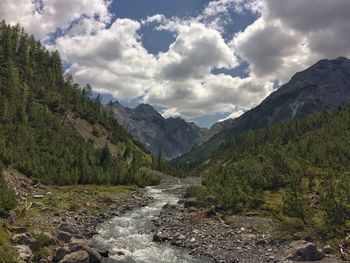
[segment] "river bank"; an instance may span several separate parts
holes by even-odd
[[[23,212],[18,211],[12,221],[2,224],[3,231],[22,254],[23,261],[44,263],[53,262],[75,262],[73,261],[64,261],[64,256],[80,252],[83,257],[88,252],[89,263],[102,261],[106,263],[127,262],[186,262],[190,263],[205,262],[281,262],[289,248],[288,242],[273,235],[278,223],[267,218],[234,216],[230,218],[230,224],[208,217],[204,209],[196,208],[192,200],[183,200],[186,186],[201,183],[199,178],[178,179],[166,176],[159,186],[138,189],[133,186],[94,186],[48,187],[32,183],[22,184],[20,195],[26,196],[26,203],[22,206]],[[328,255],[323,262],[340,262],[334,256]],[[308,253],[318,253],[317,247],[313,247]]]

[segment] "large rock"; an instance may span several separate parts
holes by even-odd
[[[322,251],[326,254],[331,254],[335,253],[335,252],[334,248],[328,245],[324,247],[323,247]]]
[[[74,226],[70,224],[64,223],[65,224],[61,224],[59,227],[59,231],[60,230],[64,232],[70,233],[70,234],[74,235],[78,234],[78,231],[75,226]]]
[[[102,261],[102,257],[98,251],[85,244],[82,244],[73,243],[69,244],[69,249],[73,252],[78,251],[82,251],[80,250],[86,251],[89,255],[89,263],[98,263]]]
[[[78,251],[67,255],[61,260],[60,259],[59,263],[89,263],[89,254],[85,251]]]
[[[32,251],[29,246],[25,245],[17,245],[15,247],[18,253],[19,258],[25,262],[32,262],[34,258]]]
[[[28,233],[24,233],[22,234],[17,234],[13,236],[12,241],[14,244],[19,245],[24,245],[28,246],[33,250],[34,250],[38,248],[38,242]]]
[[[64,231],[60,231],[58,234],[58,239],[65,242],[70,242],[71,238],[72,240],[72,235],[69,233]]]
[[[72,251],[71,252],[68,248],[62,247],[57,247],[59,248],[55,248],[53,252],[53,262],[57,262],[64,258],[65,256],[70,254]]]
[[[185,199],[184,203],[184,207],[186,208],[193,207],[200,207],[201,205],[199,201],[195,198],[187,198],[189,199]]]
[[[153,242],[164,242],[169,240],[169,238],[161,233],[158,233],[154,234],[153,238]]]
[[[316,245],[313,243],[302,240],[297,240],[299,241],[293,241],[288,248],[285,254],[284,260],[301,261],[317,261],[322,259],[326,256],[325,255],[322,251],[323,250],[318,249]]]

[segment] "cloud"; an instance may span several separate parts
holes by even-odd
[[[59,28],[67,28],[74,20],[82,18],[84,16],[102,23],[108,23],[111,18],[108,8],[110,1],[98,0],[37,0],[33,1],[29,0],[2,0],[0,3],[0,17],[4,19],[9,23],[13,24],[20,23],[29,33],[34,34],[37,38],[41,38],[54,31]]]
[[[178,81],[190,79],[202,79],[210,73],[211,69],[216,68],[231,68],[237,66],[238,64],[232,49],[227,45],[218,31],[207,28],[202,24],[194,22],[187,25],[178,25],[177,34],[178,34],[175,42],[170,45],[168,52],[160,54],[158,59],[160,70],[160,76],[162,79]]]
[[[286,82],[297,71],[304,69],[320,59],[341,56],[350,56],[350,21],[347,14],[350,9],[350,0],[295,0],[291,1],[269,0],[211,0],[198,16],[182,18],[178,17],[168,17],[158,14],[141,21],[129,19],[115,19],[109,8],[111,2],[103,0],[22,0],[13,1],[2,0],[0,4],[0,16],[13,24],[19,22],[29,32],[44,40],[48,39],[48,35],[59,29],[64,33],[58,37],[50,48],[58,48],[71,73],[80,84],[90,83],[96,92],[109,93],[119,99],[132,99],[140,96],[144,102],[156,104],[164,108],[163,116],[182,116],[190,118],[218,113],[234,112],[227,117],[235,117],[244,109],[248,109],[256,105],[272,91],[273,82]],[[175,39],[169,46],[168,50],[155,55],[148,52],[142,45],[142,30],[145,25],[172,33]],[[228,42],[224,30],[227,23],[235,23],[232,13],[243,13],[247,11],[257,13],[259,17],[254,23],[236,34]],[[223,68],[229,71],[240,65],[243,60],[249,65],[248,77],[236,77],[226,74],[212,74],[216,69]]]
[[[223,31],[224,26],[228,24],[233,22],[230,12],[241,13],[247,10],[254,10],[253,6],[254,0],[216,0],[214,1],[210,1],[203,11],[196,19],[199,21],[201,21],[209,27],[213,28],[221,32]]]
[[[56,44],[58,49],[62,55],[64,60],[73,63],[69,69],[69,72],[74,75],[76,80],[82,84],[88,83],[92,84],[95,90],[102,93],[110,93],[117,98],[129,98],[142,96],[153,81],[154,71],[156,67],[154,57],[143,48],[137,32],[141,26],[139,22],[128,19],[117,19],[110,27],[100,30],[95,34],[86,35],[64,36],[56,40]]]
[[[271,81],[277,80],[281,83],[288,81],[295,72],[302,70],[321,59],[350,55],[350,35],[346,32],[350,32],[350,23],[347,10],[350,10],[350,2],[346,0],[296,0],[290,1],[270,0],[268,1],[256,0],[254,4],[250,6],[261,14],[261,17],[243,31],[235,35],[233,41],[237,55],[248,62],[251,75]]]

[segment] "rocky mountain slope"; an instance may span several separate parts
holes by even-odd
[[[264,127],[268,125],[287,121],[307,116],[319,112],[328,111],[345,104],[350,99],[350,60],[343,57],[332,60],[321,60],[306,70],[295,74],[289,82],[274,92],[263,101],[260,105],[244,114],[239,118],[221,123],[222,129],[215,129],[219,132],[208,141],[190,151],[173,162],[178,163],[194,163],[203,161],[209,158],[212,152],[217,149],[221,142],[233,134],[252,129],[256,129]]]
[[[108,108],[121,125],[125,128],[139,141],[149,148],[153,154],[157,155],[160,149],[164,158],[171,159],[184,153],[190,150],[193,146],[199,142],[203,129],[200,128],[192,122],[187,122],[179,118],[170,118],[166,119],[150,105],[146,104],[141,104],[134,109],[126,107],[117,102],[108,104]]]

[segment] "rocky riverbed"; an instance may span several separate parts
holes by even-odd
[[[314,244],[300,239],[290,243],[273,235],[278,223],[270,219],[253,216],[233,216],[223,221],[216,215],[208,216],[208,210],[197,206],[196,200],[183,198],[186,186],[200,183],[200,179],[196,178],[181,179],[166,177],[159,186],[142,189],[131,189],[118,194],[119,188],[82,188],[49,189],[43,186],[35,186],[30,192],[21,191],[26,198],[26,211],[24,217],[13,213],[9,214],[9,223],[6,230],[23,262],[44,263],[54,262],[67,263],[79,262],[83,263],[104,262],[108,263],[123,262],[179,262],[183,263],[206,262],[280,262],[321,260],[325,262],[340,262],[335,255],[335,250],[330,247],[320,249]]]
[[[262,218],[255,216],[233,216],[229,218],[224,222],[220,219],[207,216],[208,210],[202,209],[196,207],[196,201],[192,199],[180,199],[177,204],[168,204],[164,205],[161,212],[158,217],[153,220],[154,228],[154,241],[188,249],[192,255],[209,257],[215,262],[281,262],[304,261],[341,262],[339,258],[332,254],[336,251],[328,246],[320,250],[315,244],[302,240],[297,240],[293,242],[288,242],[282,238],[278,238],[273,234],[279,223],[271,219]],[[176,194],[181,198],[184,194],[184,188],[178,188]],[[226,224],[227,220],[230,224]]]

